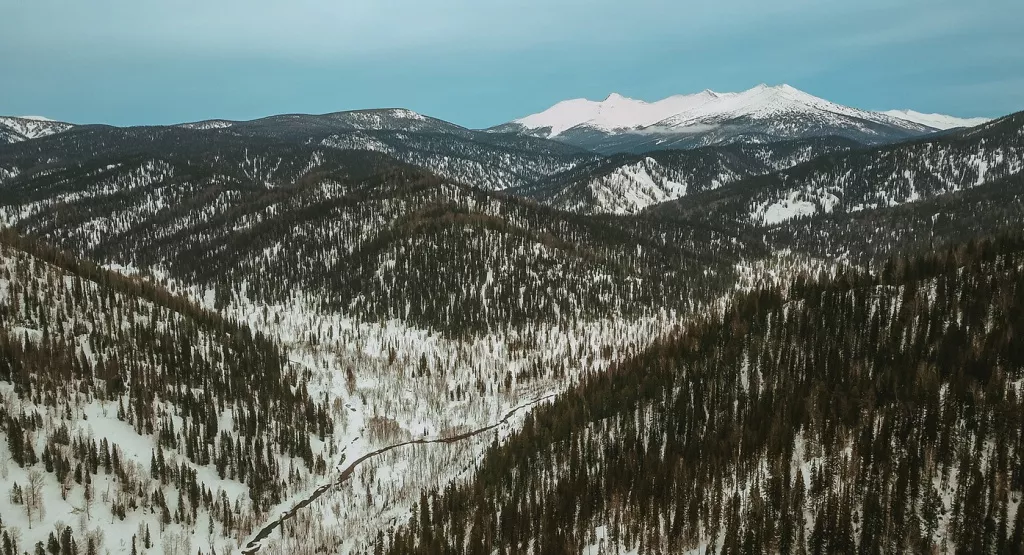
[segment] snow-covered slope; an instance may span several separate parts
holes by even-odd
[[[596,129],[607,131],[629,130],[651,125],[679,113],[713,103],[718,97],[717,93],[707,90],[697,94],[672,96],[653,103],[632,99],[613,93],[604,100],[598,102],[585,99],[574,99],[561,102],[542,112],[514,121],[527,129],[549,129],[548,136],[555,137],[572,128],[583,125]]]
[[[514,191],[545,204],[573,212],[588,214],[606,213],[635,214],[652,205],[676,199],[686,195],[717,188],[744,178],[773,172],[805,162],[815,157],[856,147],[858,143],[828,138],[766,144],[737,144],[686,150],[663,150],[637,155],[615,155],[573,168]]]
[[[692,130],[695,126],[708,125],[740,118],[762,120],[796,114],[812,116],[824,122],[840,125],[846,124],[849,120],[861,120],[914,131],[927,131],[924,126],[886,115],[843,106],[814,96],[787,85],[771,86],[761,84],[751,89],[738,93],[715,94],[714,101],[691,108],[656,123],[645,131],[663,132],[673,130]]]
[[[669,148],[690,148],[714,144],[757,143],[825,136],[838,136],[869,144],[885,143],[923,135],[974,122],[946,116],[926,116],[915,112],[885,113],[851,108],[812,95],[785,84],[776,86],[762,84],[742,92],[722,93],[707,90],[691,95],[678,95],[650,103],[613,94],[599,102],[577,99],[560,102],[547,110],[495,127],[492,131],[512,131],[549,138],[604,152],[644,151]]]
[[[0,116],[0,143],[11,143],[43,137],[62,132],[75,126],[69,123],[56,121],[38,116],[24,116],[18,117]]]
[[[742,218],[746,224],[772,226],[797,218],[819,214],[848,214],[889,208],[965,191],[1017,175],[1024,171],[1024,113],[1019,113],[973,128],[935,135],[931,139],[850,151],[819,158],[727,188],[687,199],[686,203],[668,203],[657,209],[701,219],[709,224],[720,225],[734,218]]]
[[[909,110],[890,110],[881,113],[889,116],[917,123],[938,129],[943,130],[958,128],[973,127],[991,121],[989,118],[978,117],[974,118],[962,118],[941,114],[934,113],[930,114]]]

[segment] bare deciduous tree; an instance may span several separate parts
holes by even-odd
[[[43,501],[42,489],[45,478],[44,474],[39,470],[34,468],[28,472],[28,482],[24,492],[24,503],[30,529],[34,518],[41,520],[45,517],[45,507]]]

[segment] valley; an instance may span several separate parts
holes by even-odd
[[[909,112],[880,113],[840,106],[784,85],[731,93],[700,92],[646,104],[615,95],[602,102],[572,101],[504,125],[478,131],[403,109],[281,115],[247,121],[219,119],[165,126],[122,127],[0,118],[0,399],[0,555],[67,549],[90,554],[539,553],[868,552],[1011,552],[1022,544],[1024,360],[1020,353],[1024,140],[1023,115],[968,120]]]

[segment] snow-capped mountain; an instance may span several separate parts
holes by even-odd
[[[8,144],[43,137],[62,132],[74,127],[73,124],[57,121],[39,116],[0,116],[0,144]]]
[[[556,137],[571,129],[581,125],[597,130],[610,132],[634,130],[655,124],[674,115],[698,108],[714,101],[719,95],[709,90],[691,95],[675,95],[653,103],[632,99],[612,92],[605,100],[598,102],[582,99],[562,101],[543,112],[513,121],[528,130],[547,131],[540,134],[550,137]]]
[[[748,90],[734,93],[720,93],[708,90],[690,95],[678,95],[650,103],[613,94],[599,103],[583,99],[563,101],[546,110],[491,129],[498,132],[518,132],[557,140],[603,152],[634,152],[670,148],[686,148],[739,142],[758,143],[826,136],[836,136],[868,144],[883,144],[961,126],[972,121],[944,116],[920,116],[915,113],[885,113],[856,109],[831,102],[786,85],[770,86],[762,84]]]
[[[924,126],[881,114],[843,106],[814,96],[787,85],[769,86],[762,84],[741,93],[710,93],[709,101],[674,115],[649,126],[643,126],[645,131],[663,132],[674,131],[689,131],[704,125],[712,125],[742,118],[758,121],[790,116],[809,116],[821,122],[839,126],[857,120],[915,131]]]
[[[978,117],[972,118],[962,118],[941,114],[933,113],[929,114],[910,110],[890,110],[881,113],[886,115],[932,127],[937,129],[944,130],[959,128],[973,127],[991,121],[989,118]]]

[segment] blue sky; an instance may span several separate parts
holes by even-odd
[[[471,127],[484,127],[541,110],[562,99],[581,97],[600,99],[612,92],[649,100],[710,88],[719,91],[742,90],[760,83],[786,83],[830,100],[867,109],[906,108],[964,116],[996,116],[1024,109],[1024,3],[1020,0],[699,0],[88,0],[0,0],[0,114],[39,115],[81,123],[160,124],[211,118],[245,119],[286,112],[318,113],[372,107],[404,107]]]

